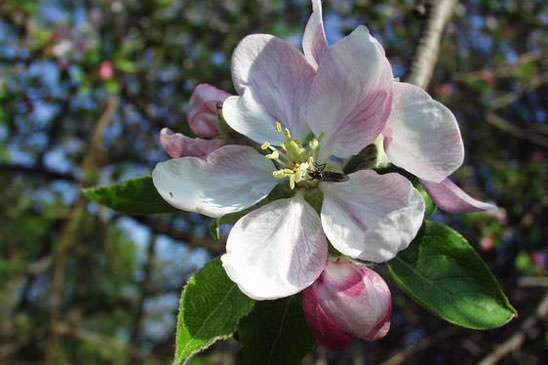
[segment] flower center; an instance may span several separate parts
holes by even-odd
[[[274,177],[280,179],[288,178],[290,188],[294,189],[297,184],[314,179],[309,174],[318,169],[318,165],[316,160],[320,143],[318,139],[314,138],[306,143],[297,138],[292,138],[291,131],[287,128],[284,129],[278,120],[276,123],[276,130],[285,137],[285,141],[281,144],[279,149],[273,146],[267,140],[260,148],[265,151],[271,151],[265,157],[273,161],[278,169],[272,173]]]

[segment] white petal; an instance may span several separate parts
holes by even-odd
[[[251,212],[236,222],[229,235],[226,246],[227,252],[221,259],[228,276],[236,283],[242,292],[254,299],[260,300],[281,298],[297,293],[310,285],[321,273],[327,263],[327,242],[322,230],[319,217],[312,207],[306,203],[302,197],[298,196],[289,199],[280,199]]]
[[[457,122],[451,111],[440,103],[434,100],[422,89],[410,84],[396,82],[394,90],[394,106],[384,132],[386,152],[392,162],[419,177],[434,182],[439,182],[456,170],[463,163],[464,153],[464,147]]]
[[[246,146],[227,145],[215,150],[207,156],[207,160],[195,157],[185,157],[166,161],[157,164],[152,173],[153,182],[160,195],[171,205],[182,210],[200,213],[212,217],[219,217],[226,214],[240,211],[254,204],[265,197],[278,182],[272,175],[274,165],[252,147]]]
[[[321,0],[311,0],[313,11],[307,23],[303,36],[302,45],[305,57],[314,68],[317,68],[328,47],[322,17],[322,7]]]
[[[425,206],[424,201],[420,194],[407,179],[396,173],[380,175],[370,170],[362,170],[349,175],[349,181],[337,183],[322,183],[320,188],[324,193],[324,200],[321,213],[322,225],[326,235],[335,248],[347,256],[375,262],[383,262],[391,259],[400,251],[406,248],[418,232],[423,220]]]
[[[303,54],[287,42],[273,36],[264,34],[249,35],[241,41],[234,52],[231,66],[234,85],[241,97],[228,98],[223,106],[223,115],[229,125],[235,130],[245,135],[259,143],[265,142],[264,134],[276,135],[275,122],[280,121],[284,127],[288,127],[296,137],[304,137],[308,132],[308,126],[303,121],[303,113],[314,72],[314,68],[308,63]]]
[[[391,67],[384,54],[380,51],[378,42],[371,36],[365,27],[360,26],[349,35],[330,47],[322,59],[312,84],[307,115],[306,119],[311,129],[318,136],[324,132],[321,154],[323,158],[331,154],[343,158],[349,157],[357,153],[368,144],[372,143],[382,130],[390,113],[393,83]]]

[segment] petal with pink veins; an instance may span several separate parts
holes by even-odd
[[[356,154],[367,145],[373,142],[383,129],[391,110],[393,82],[391,66],[385,56],[379,49],[378,43],[364,26],[360,26],[349,35],[329,48],[322,59],[312,84],[310,94],[306,119],[311,129],[316,136],[324,135],[320,152],[322,160],[330,155],[345,158]]]
[[[384,131],[386,152],[392,163],[412,173],[420,178],[436,182],[440,182],[457,169],[462,164],[464,156],[464,147],[457,121],[451,111],[442,104],[434,100],[422,89],[411,84],[396,82],[394,89],[394,106]]]
[[[277,133],[275,127],[275,122],[280,121],[284,127],[289,128],[295,137],[305,137],[309,131],[308,126],[303,121],[303,114],[314,73],[314,69],[297,49],[287,42],[273,36],[264,34],[248,35],[242,40],[233,53],[231,65],[234,85],[240,96],[229,97],[223,105],[223,115],[228,124],[235,130],[259,143],[267,141],[278,144],[282,141],[282,136]]]
[[[461,189],[452,181],[448,177],[441,182],[437,183],[431,182],[424,180],[419,181],[431,197],[435,204],[442,210],[452,214],[478,212],[481,211],[495,211],[498,209],[495,205],[477,200],[470,196]]]
[[[163,128],[161,131],[159,140],[162,147],[169,156],[173,158],[188,157],[190,156],[203,158],[226,143],[220,139],[208,139],[192,138],[179,133],[175,133],[167,128]]]
[[[303,36],[302,45],[305,57],[312,66],[316,69],[320,62],[328,47],[322,17],[322,7],[321,0],[312,0],[312,5],[313,11],[307,23]]]
[[[243,293],[256,300],[274,299],[293,295],[308,287],[321,273],[327,263],[327,242],[322,230],[319,216],[307,202],[299,195],[289,199],[279,199],[249,213],[236,222],[229,235],[226,246],[226,252],[221,259],[228,276],[235,282]]]
[[[210,138],[219,135],[218,107],[222,105],[224,101],[231,95],[225,91],[208,84],[198,84],[195,88],[189,101],[187,113],[187,118],[189,126],[196,136],[201,137]]]
[[[266,197],[278,182],[272,175],[275,168],[272,163],[250,146],[226,145],[214,151],[208,155],[206,160],[196,157],[186,157],[168,160],[157,164],[152,173],[153,183],[160,195],[170,204],[179,209],[198,213],[211,217],[218,217],[245,209]]]
[[[407,179],[396,173],[380,175],[371,170],[361,170],[349,175],[349,181],[334,183],[321,183],[320,188],[324,194],[324,199],[321,214],[322,225],[326,235],[334,247],[342,253],[348,256],[374,262],[384,262],[390,260],[400,251],[406,248],[416,235],[423,221],[425,206],[423,198]]]

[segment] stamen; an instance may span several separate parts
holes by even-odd
[[[295,188],[295,175],[293,174],[289,176],[289,185],[292,190]]]
[[[291,139],[291,133],[289,129],[287,128],[285,128],[284,133],[284,134],[287,139]]]
[[[282,126],[280,121],[276,121],[275,123],[276,127],[276,130],[280,133],[282,133]]]
[[[271,143],[267,141],[265,142],[261,145],[261,150],[267,150],[271,145]]]
[[[276,160],[279,159],[280,155],[278,151],[276,150],[275,150],[271,153],[264,156],[268,159]]]

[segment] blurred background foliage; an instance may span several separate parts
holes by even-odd
[[[207,233],[210,221],[192,213],[143,217],[121,216],[82,199],[79,188],[148,174],[156,162],[167,159],[156,142],[162,126],[189,133],[184,112],[191,92],[198,83],[208,82],[233,93],[229,68],[230,55],[239,40],[249,33],[273,33],[298,45],[311,8],[308,0],[146,0],[0,0],[0,313],[0,363],[145,364],[168,363],[172,355],[177,302],[182,287],[192,272],[223,250],[223,241],[213,241]],[[547,313],[535,314],[548,286],[548,33],[548,2],[541,0],[461,0],[443,38],[442,50],[429,91],[457,114],[467,150],[466,162],[453,178],[473,196],[496,202],[502,209],[495,215],[475,214],[451,216],[437,212],[434,218],[450,224],[464,234],[487,261],[521,316],[500,330],[482,332],[456,328],[425,312],[391,285],[395,303],[391,333],[376,343],[359,343],[338,354],[318,348],[304,360],[308,363],[358,364],[362,363],[463,364],[476,363],[514,335],[518,337],[517,345],[500,363],[542,364],[548,361]],[[323,0],[328,40],[332,43],[360,24],[366,24],[384,45],[396,76],[406,79],[428,7],[420,1],[388,0]],[[193,361],[197,364],[231,363],[237,344],[228,340]]]

